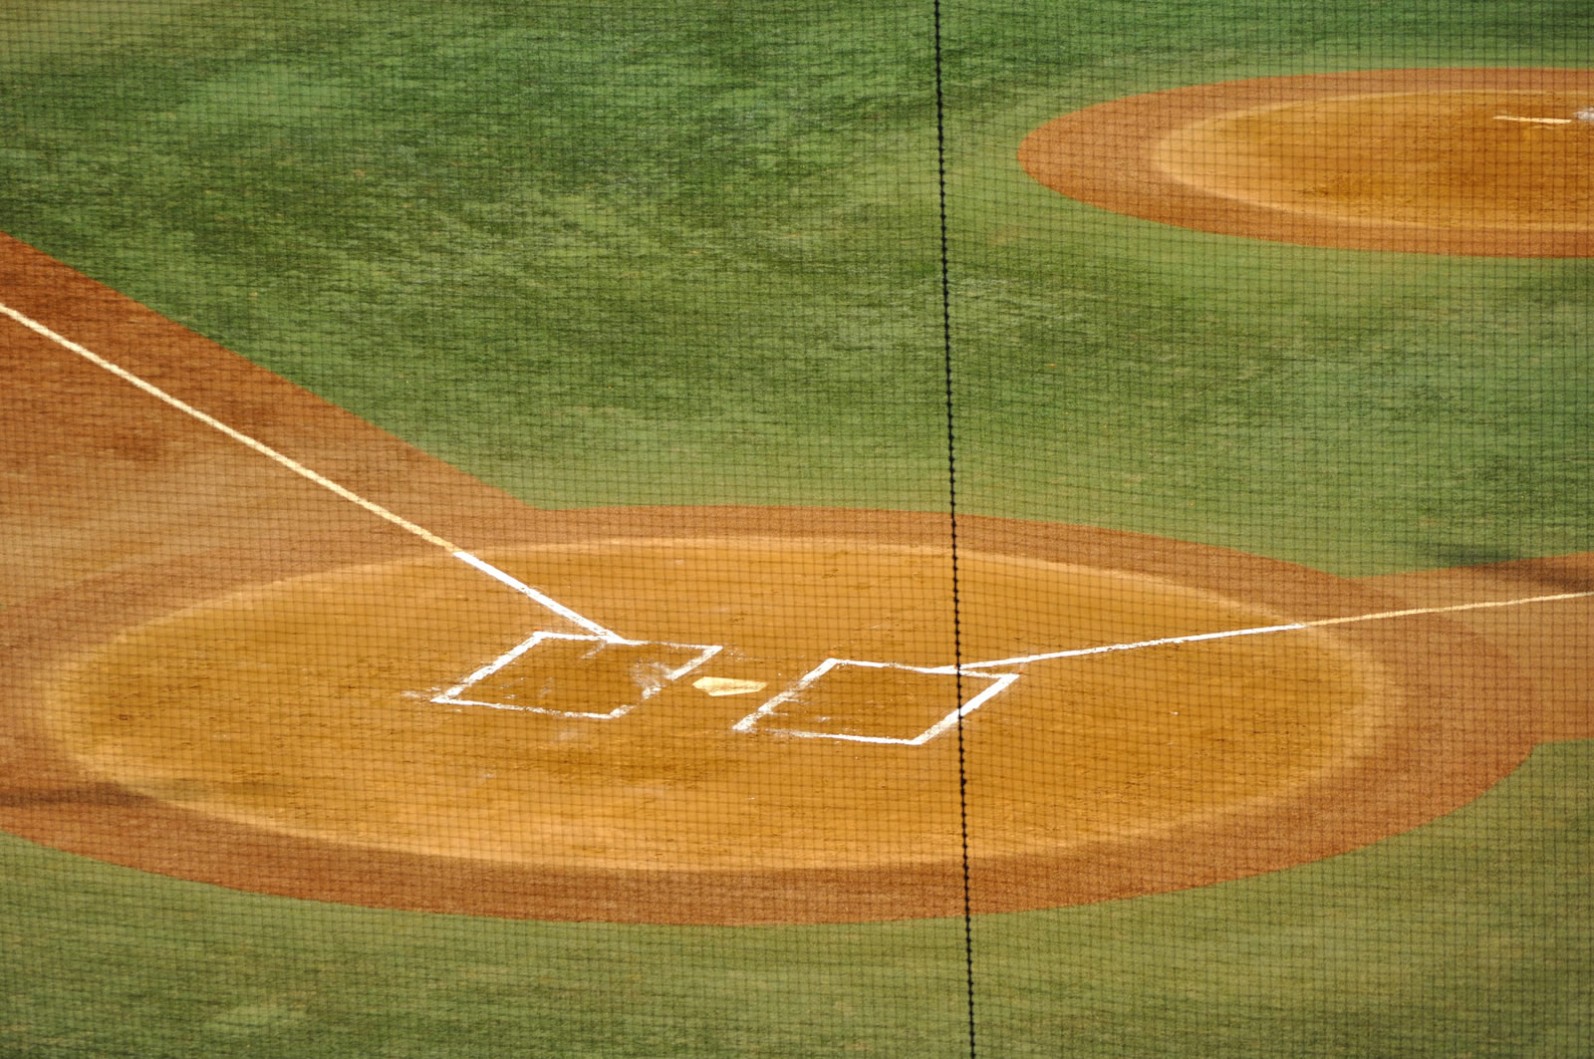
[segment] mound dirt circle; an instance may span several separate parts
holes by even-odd
[[[959,624],[954,636],[944,519],[871,513],[672,513],[667,520],[639,511],[630,535],[494,551],[493,562],[636,642],[597,641],[469,567],[441,556],[338,568],[215,594],[72,651],[39,686],[38,753],[96,797],[92,815],[68,798],[26,806],[23,833],[122,863],[250,889],[382,906],[528,917],[653,922],[791,922],[956,914],[962,903],[958,735],[944,724],[962,707],[971,884],[977,911],[1018,910],[1177,888],[1278,868],[1355,847],[1461,804],[1515,766],[1537,737],[1531,717],[1501,718],[1510,665],[1454,626],[1426,617],[1202,640],[1191,637],[1378,610],[1388,600],[1330,576],[1215,549],[1078,528],[971,519],[961,527]],[[686,522],[697,532],[660,538],[646,529]],[[1466,660],[1432,676],[1434,655]]]
[[[1594,124],[1580,117],[1594,101],[1594,71],[1505,69],[1380,71],[1249,80],[1188,87],[1116,100],[1059,117],[1035,130],[1019,148],[1020,163],[1034,179],[1064,195],[1136,217],[1205,231],[1319,246],[1473,255],[1571,257],[1594,254]]]

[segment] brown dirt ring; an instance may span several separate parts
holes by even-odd
[[[1509,68],[1387,70],[1240,80],[1125,97],[1061,116],[1033,131],[1019,147],[1019,162],[1034,179],[1064,195],[1127,215],[1198,230],[1315,246],[1465,255],[1580,258],[1594,254],[1594,122],[1577,117],[1594,105],[1594,70]]]
[[[546,512],[524,506],[23,245],[0,236],[0,286],[7,304],[391,510],[403,512],[629,635],[726,649],[621,718],[591,719],[439,704],[434,699],[548,621],[499,584],[25,329],[0,320],[0,416],[7,424],[0,529],[16,559],[0,589],[0,827],[54,847],[153,872],[247,890],[375,906],[530,918],[689,923],[849,921],[957,914],[962,907],[956,743],[946,735],[911,745],[956,703],[942,666],[952,660],[946,518],[864,511],[668,508]],[[1541,738],[1587,738],[1590,605],[1586,595],[1547,610],[1515,607],[1334,626],[995,667],[1020,677],[966,719],[972,899],[977,912],[1032,909],[1190,887],[1295,865],[1373,842],[1462,805],[1512,770]],[[1195,545],[1098,529],[961,518],[965,662],[1262,625],[1594,588],[1594,554],[1384,580],[1380,590],[1281,563]],[[534,649],[539,672],[506,667],[458,698],[516,700],[549,674],[598,712],[613,705],[616,673]],[[850,667],[803,682],[827,656],[894,662],[917,669]],[[737,732],[760,703],[801,684],[808,690]],[[818,738],[823,733],[884,736],[883,744]]]
[[[820,680],[749,732],[733,726],[830,655],[931,667],[950,661],[944,518],[864,512],[644,509],[609,512],[607,533],[490,553],[504,568],[595,614],[617,615],[655,640],[729,644],[727,651],[622,717],[599,719],[436,704],[438,690],[549,622],[528,615],[523,601],[449,558],[401,558],[203,594],[178,611],[82,642],[56,641],[28,681],[24,761],[12,761],[0,815],[12,831],[118,863],[266,892],[401,908],[555,919],[708,923],[832,921],[954,914],[961,908],[956,743],[952,734],[910,746],[954,701],[950,678],[912,671],[859,669]],[[1194,886],[1319,859],[1416,825],[1474,797],[1518,764],[1538,739],[1534,700],[1503,657],[1451,622],[1417,617],[1002,666],[1022,677],[966,719],[973,899],[977,912],[1031,909]],[[1329,575],[1216,549],[1092,529],[970,518],[962,526],[965,659],[974,660],[1386,610],[1391,599]],[[595,712],[609,707],[614,686],[567,656],[550,656],[532,677],[557,677]],[[709,695],[694,684],[701,676],[768,685],[756,695]],[[514,681],[460,695],[514,702]],[[816,738],[815,732],[885,736],[887,744]]]

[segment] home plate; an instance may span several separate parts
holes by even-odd
[[[714,697],[742,695],[755,693],[762,690],[767,686],[767,682],[741,679],[714,677],[703,677],[693,682],[693,686],[708,695]]]
[[[478,707],[600,720],[617,719],[712,658],[722,646],[651,641],[636,641],[604,636],[589,636],[540,631],[430,700],[443,705]]]

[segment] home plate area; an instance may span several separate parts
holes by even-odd
[[[599,720],[620,718],[721,651],[721,645],[689,645],[627,640],[539,631],[505,654],[433,699],[437,704],[482,707]]]
[[[731,727],[737,732],[916,746],[938,737],[1019,678],[1017,673],[990,674],[878,662],[830,658]],[[431,700],[439,705],[477,707],[589,720],[615,720],[626,715],[724,650],[723,645],[688,645],[540,631]],[[716,698],[757,693],[767,682],[705,676],[691,683],[699,692]]]
[[[1016,854],[1095,840],[1131,826],[1173,826],[1192,813],[1290,788],[1365,750],[1371,734],[1402,708],[1397,676],[1367,632],[1316,629],[1175,644],[1163,640],[1276,625],[1284,576],[1277,565],[1224,553],[1199,587],[1180,582],[1202,569],[1187,557],[1151,571],[1128,568],[1141,548],[1095,557],[1074,538],[1051,532],[1080,563],[1018,553],[1033,531],[1017,531],[1009,550],[960,552],[956,609],[946,548],[875,541],[760,537],[579,542],[488,553],[505,574],[626,635],[571,629],[515,591],[448,557],[383,562],[250,587],[127,630],[69,665],[48,693],[54,733],[80,767],[141,795],[235,823],[362,847],[563,869],[740,870],[752,854],[779,868],[936,862],[957,845],[959,744],[969,749],[970,820],[988,854]],[[1332,600],[1338,580],[1305,571],[1294,590],[1303,601]],[[1255,589],[1266,605],[1228,598]]]
[[[805,738],[918,746],[944,733],[1020,677],[1018,673],[990,674],[841,659],[828,659],[793,686],[735,725],[738,732],[764,731]]]

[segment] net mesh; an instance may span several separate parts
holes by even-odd
[[[1589,256],[1594,253],[1594,16],[1566,4],[1405,0],[1287,8],[1250,2],[942,0],[914,5],[686,0],[234,5],[214,0],[49,0],[0,10],[0,530],[9,547],[0,592],[0,1052],[25,1056],[906,1055],[1579,1055],[1591,1031],[1591,641]]]

